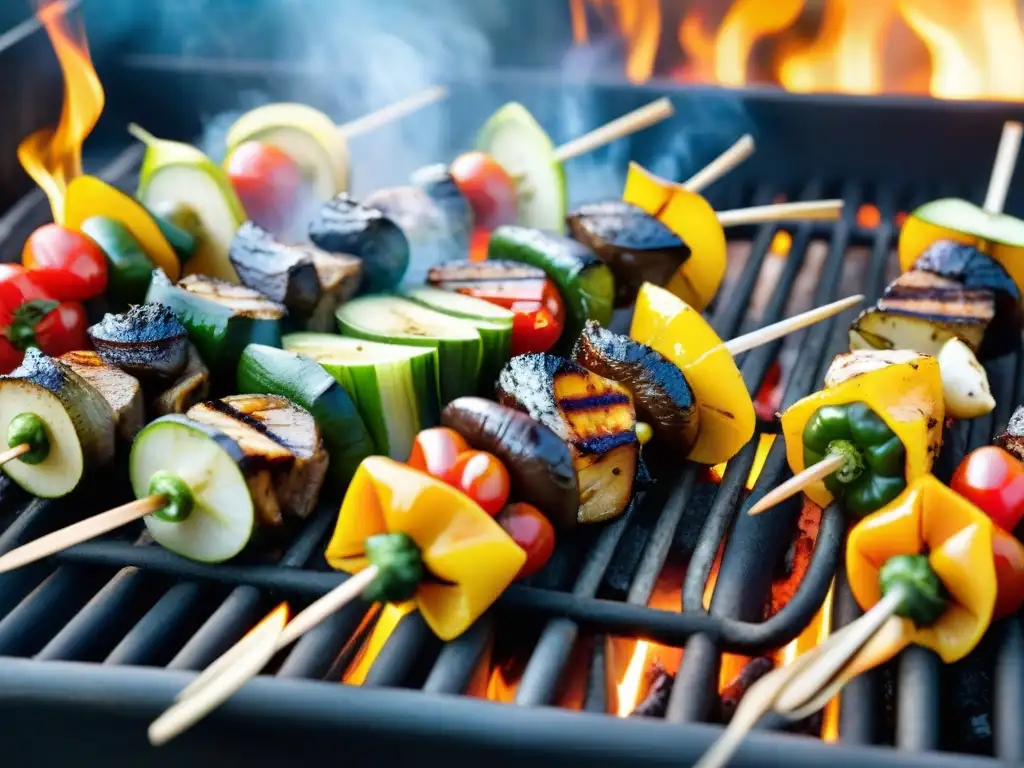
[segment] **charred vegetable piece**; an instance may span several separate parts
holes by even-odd
[[[310,413],[282,397],[274,395],[236,395],[199,404],[190,409],[186,415],[191,419],[215,428],[235,440],[245,453],[243,467],[260,521],[271,526],[281,525],[286,517],[303,519],[312,512],[326,472],[328,459],[315,421]]]
[[[168,307],[155,303],[132,306],[125,314],[106,314],[103,320],[87,329],[90,339],[102,359],[132,375],[144,380],[165,380],[175,377],[183,370],[187,360],[188,336],[185,327]]]
[[[960,338],[977,351],[995,311],[994,294],[986,289],[966,289],[955,281],[931,273],[914,270],[901,275],[887,287],[877,305],[877,309],[884,313],[926,320],[938,330]]]
[[[96,352],[83,350],[65,353],[59,359],[91,385],[102,395],[114,413],[118,433],[121,438],[130,443],[145,423],[144,405],[141,387],[137,379],[118,368],[103,361]]]
[[[233,382],[238,358],[245,347],[251,342],[280,347],[281,321],[285,314],[285,308],[252,289],[199,275],[190,275],[174,286],[159,269],[154,274],[147,297],[147,302],[163,304],[171,309],[188,332],[189,337],[215,376]]]
[[[156,397],[152,405],[153,411],[159,415],[182,414],[194,405],[208,398],[210,389],[210,379],[209,370],[193,344],[189,342],[186,366],[175,381]]]
[[[169,486],[184,487],[184,492],[178,494],[190,500],[188,512],[174,521],[157,513],[144,518],[148,531],[159,544],[180,555],[202,562],[222,562],[239,554],[252,538],[256,522],[254,508],[243,469],[248,455],[232,437],[210,426],[193,421],[181,415],[169,415],[156,420],[143,428],[133,443],[129,463],[129,472],[134,493],[141,498],[155,491],[162,492]]]
[[[288,245],[278,241],[272,234],[250,221],[246,221],[238,230],[230,244],[229,258],[242,283],[246,286],[258,291],[271,300],[284,305],[291,314],[301,316],[313,313],[321,297],[321,286],[311,257],[305,247]]]
[[[591,320],[586,325],[575,346],[573,357],[578,364],[596,374],[620,383],[631,392],[639,420],[648,424],[653,428],[655,436],[666,445],[687,455],[693,446],[699,427],[699,415],[693,391],[681,370],[664,356],[643,344],[603,328]]]
[[[572,454],[567,444],[546,426],[522,412],[481,398],[465,397],[451,402],[442,413],[440,422],[461,435],[472,448],[492,453],[502,461],[508,470],[512,484],[511,497],[537,506],[561,531],[575,527],[580,506],[580,497]]]
[[[307,331],[324,333],[333,332],[336,327],[335,313],[339,306],[356,294],[359,288],[362,274],[362,261],[351,255],[329,253],[313,246],[308,246],[321,288],[321,297],[315,308],[305,321],[304,327]]]
[[[1014,412],[1009,421],[1007,428],[995,438],[994,443],[1012,454],[1024,462],[1024,406],[1020,406]]]
[[[8,375],[0,377],[0,436],[5,436],[9,448],[25,443],[30,445],[30,453],[3,465],[3,471],[29,493],[45,498],[62,497],[77,487],[85,469],[104,465],[113,458],[115,446],[115,413],[99,392],[68,365],[45,355],[36,348],[26,350],[21,366]]]
[[[663,223],[632,204],[619,200],[615,200],[581,206],[566,217],[570,235],[591,249],[603,261],[609,265],[615,277],[615,305],[620,307],[632,304],[642,283],[646,281],[664,286],[691,254],[690,248]]]
[[[577,518],[580,523],[592,523],[616,517],[625,510],[629,502],[639,463],[639,444],[636,433],[636,417],[629,391],[617,383],[597,375],[566,359],[550,355],[523,355],[512,359],[499,376],[498,399],[504,405],[519,409],[550,429],[570,447],[578,480],[580,503]]]
[[[326,370],[313,360],[285,350],[251,344],[243,353],[238,370],[238,388],[241,393],[266,393],[283,396],[307,410],[315,419],[330,458],[328,476],[336,489],[343,489],[351,478],[362,459],[374,453],[372,440],[350,397],[343,388]]]
[[[409,264],[410,248],[407,238],[398,225],[379,210],[359,204],[343,192],[323,205],[310,225],[309,236],[313,243],[326,251],[353,255],[362,259],[364,272],[362,290],[369,293],[391,289],[400,282]]]
[[[1024,319],[1020,305],[1021,297],[1020,290],[1001,264],[973,246],[948,240],[939,240],[926,249],[914,264],[913,270],[928,272],[956,281],[968,289],[984,289],[994,293],[994,316],[988,327],[984,340],[979,351],[984,356],[996,356],[1011,351],[1019,342],[1019,335]]]
[[[548,351],[560,339],[565,321],[565,307],[557,288],[541,268],[510,261],[491,259],[481,262],[463,260],[446,262],[431,269],[428,274],[428,282],[435,287],[484,300],[513,312],[513,328],[511,346],[511,355]]]
[[[566,323],[560,342],[560,349],[569,352],[587,320],[595,320],[605,326],[610,321],[614,302],[615,280],[609,267],[587,247],[572,239],[522,227],[504,226],[495,230],[490,238],[488,258],[517,261],[541,268],[557,286],[566,307]]]

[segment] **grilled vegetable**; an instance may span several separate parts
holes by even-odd
[[[255,141],[246,141],[233,148],[225,159],[224,166],[227,175],[246,213],[252,221],[276,233],[288,230],[300,209],[304,183],[301,166],[287,154],[273,144]]]
[[[1020,460],[1024,461],[1024,406],[1019,406],[1014,412],[1010,419],[1006,429],[994,438],[994,444],[1008,451]]]
[[[501,369],[511,356],[511,347],[514,316],[512,312],[483,300],[460,294],[425,286],[410,288],[403,295],[417,303],[442,313],[465,320],[473,325],[481,336],[482,356],[480,377],[481,391],[485,394],[493,393],[493,384]]]
[[[92,351],[74,351],[63,354],[58,360],[67,365],[93,387],[109,404],[114,414],[118,435],[127,442],[131,442],[145,423],[145,414],[141,386],[136,378],[118,368],[103,361],[97,353]]]
[[[238,358],[248,343],[259,343],[271,346],[280,346],[281,321],[285,313],[284,307],[267,299],[252,289],[197,275],[187,277],[174,286],[160,270],[154,272],[146,302],[163,304],[171,309],[188,332],[190,339],[216,377],[233,382]]]
[[[339,306],[353,296],[358,290],[362,274],[362,263],[360,259],[350,255],[328,253],[315,247],[309,246],[313,263],[321,289],[321,297],[316,306],[305,321],[305,330],[324,333],[333,332],[336,328],[335,312]]]
[[[553,553],[555,545],[555,531],[548,519],[535,507],[529,504],[518,502],[509,505],[502,509],[495,518],[501,527],[526,554],[526,561],[516,576],[517,580],[527,578],[542,569]]]
[[[379,210],[362,205],[342,193],[323,205],[311,223],[309,232],[310,240],[320,248],[330,252],[350,254],[362,258],[364,273],[362,290],[369,292],[388,290],[400,282],[409,265],[410,249],[408,240],[398,225]]]
[[[926,319],[935,327],[951,336],[957,336],[977,350],[980,345],[986,329],[994,314],[994,294],[986,289],[966,289],[955,281],[932,273],[914,270],[903,274],[887,287],[877,305],[881,312]]]
[[[986,372],[970,349],[960,339],[952,338],[944,344],[938,355],[938,359],[943,385],[943,397],[948,415],[954,418],[966,419],[981,416],[992,411],[996,404],[991,392]]]
[[[434,477],[442,479],[453,469],[461,454],[470,450],[470,446],[459,433],[449,427],[433,427],[421,431],[416,435],[408,458],[405,463]],[[459,401],[470,399],[464,397]]]
[[[969,453],[958,466],[951,482],[951,488],[972,502],[985,512],[1000,529],[1012,533],[1024,515],[1024,463],[998,446],[983,446]]]
[[[211,426],[228,435],[238,443],[245,455],[243,467],[260,522],[273,526],[281,526],[285,517],[304,519],[312,512],[326,473],[328,461],[315,421],[309,412],[282,397],[274,395],[238,395],[205,402],[192,407],[186,414],[190,419]]]
[[[479,151],[470,151],[459,156],[450,164],[450,172],[461,193],[471,208],[475,224],[478,229],[489,232],[499,226],[516,224],[518,212],[518,199],[515,182],[506,170],[489,154]]]
[[[544,424],[516,410],[481,398],[463,397],[452,402],[442,411],[441,422],[462,436],[471,447],[492,453],[502,461],[510,473],[512,498],[536,505],[561,531],[574,527],[581,506],[573,455],[566,443]]]
[[[509,498],[510,482],[508,470],[498,458],[489,452],[477,450],[467,450],[459,455],[455,463],[442,479],[450,485],[459,489],[475,502],[486,512],[493,517],[499,512]]]
[[[867,349],[869,350],[858,350],[836,356],[825,373],[824,382],[825,388],[832,388],[856,376],[885,368],[892,365],[918,364],[925,355],[908,349],[886,350]]]
[[[589,321],[577,341],[573,355],[578,364],[596,374],[620,383],[631,392],[639,420],[651,425],[656,436],[673,450],[687,455],[693,447],[699,428],[699,415],[693,391],[681,370],[673,363],[656,351],[627,337],[603,328],[595,322]]]
[[[437,390],[438,357],[435,349],[430,348],[382,344],[330,334],[299,333],[286,335],[283,339],[284,349],[315,360],[338,381],[352,399],[373,440],[377,452],[401,461],[408,458],[414,438],[421,430],[438,424],[439,408]]]
[[[267,231],[251,221],[246,221],[238,230],[230,244],[229,258],[243,285],[258,291],[271,300],[284,305],[291,314],[300,316],[312,313],[321,299],[321,286],[311,257],[304,247],[283,244]]]
[[[113,458],[115,446],[115,413],[99,392],[69,366],[45,355],[36,348],[27,349],[22,365],[9,375],[0,377],[0,435],[6,435],[8,448],[25,443],[30,445],[30,452],[3,465],[3,471],[29,493],[46,498],[64,496],[76,487],[85,469],[104,465]]]
[[[157,415],[183,414],[193,405],[208,398],[210,387],[209,371],[192,342],[188,343],[187,361],[185,367],[176,380],[155,398],[151,407]]]
[[[132,306],[125,314],[106,314],[102,320],[88,329],[89,336],[100,357],[106,362],[144,380],[166,380],[175,377],[183,370],[187,360],[188,340],[186,329],[171,310],[162,304],[149,303]]]
[[[343,305],[337,311],[338,324],[342,334],[385,343],[432,347],[438,350],[441,405],[461,396],[476,393],[481,368],[482,344],[480,335],[471,322],[437,312],[410,301],[395,297],[378,295],[358,298]]]
[[[641,284],[646,281],[664,286],[690,256],[690,248],[660,220],[649,215],[638,207],[620,200],[615,200],[582,206],[568,215],[567,220],[570,235],[588,247],[610,267],[615,277],[615,306],[628,306],[634,302]]]
[[[468,251],[471,233],[474,225],[474,213],[468,198],[461,189],[457,180],[447,166],[439,163],[421,168],[411,176],[410,182],[424,191],[440,209],[444,218],[449,236],[460,254]]]
[[[122,309],[144,300],[153,271],[153,264],[139,242],[121,222],[106,216],[97,216],[86,220],[81,226],[81,232],[95,241],[105,254],[108,274],[106,296],[115,308]]]
[[[566,305],[566,321],[559,347],[568,353],[587,320],[594,320],[606,326],[611,318],[615,289],[615,281],[610,268],[585,246],[571,239],[521,227],[499,227],[491,236],[488,253],[489,258],[517,261],[541,268],[557,286]]]
[[[592,373],[568,360],[550,355],[524,355],[512,359],[500,374],[497,388],[499,402],[523,411],[550,429],[569,446],[578,480],[580,503],[577,518],[580,523],[592,523],[616,517],[625,510],[629,502],[639,462],[639,444],[636,433],[636,417],[629,393],[621,385]]]
[[[26,270],[19,264],[0,264],[0,372],[9,373],[21,364],[26,348],[37,347],[47,354],[55,356],[88,346],[86,313],[83,304],[75,301],[58,302],[36,284]]]
[[[182,263],[194,256],[199,248],[199,236],[202,230],[202,221],[194,209],[182,203],[172,201],[159,204],[149,211],[163,236],[172,247]]]
[[[513,313],[513,328],[510,354],[514,355],[548,351],[561,336],[565,320],[565,307],[557,288],[540,268],[511,261],[491,259],[481,262],[463,260],[446,262],[431,269],[428,274],[428,282],[438,288],[477,298],[507,309]]]
[[[107,284],[107,262],[102,251],[94,241],[78,232],[51,223],[44,225],[33,232],[26,241],[22,253],[22,263],[36,284],[58,300],[84,300],[93,298],[103,293]]]
[[[1000,263],[970,245],[942,239],[928,247],[914,263],[913,269],[936,274],[956,281],[968,289],[984,289],[992,292],[994,296],[994,316],[989,324],[979,351],[983,356],[997,356],[1013,350],[1019,342],[1019,337],[1024,318],[1020,305],[1021,297],[1020,290]]]
[[[238,388],[241,393],[264,393],[283,396],[305,409],[314,417],[323,439],[325,448],[330,457],[328,476],[336,489],[343,489],[350,480],[362,459],[374,453],[373,444],[369,434],[350,397],[339,383],[322,367],[311,359],[285,350],[253,344],[247,347],[241,357],[238,369]]]
[[[214,428],[179,415],[167,415],[145,426],[134,441],[129,461],[129,472],[134,493],[140,499],[153,491],[154,479],[178,479],[188,492],[178,494],[191,502],[187,514],[176,520],[162,519],[157,513],[144,518],[148,531],[159,544],[176,553],[200,562],[222,562],[240,553],[252,537],[256,522],[254,507],[243,468],[248,462],[247,453],[234,438]]]

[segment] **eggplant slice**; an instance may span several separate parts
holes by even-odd
[[[193,344],[189,343],[186,366],[175,381],[154,399],[152,407],[157,415],[183,414],[196,404],[208,398],[210,390],[210,372]]]
[[[1007,428],[995,438],[994,444],[1013,454],[1019,460],[1024,461],[1024,406],[1019,406],[1014,412],[1009,421]]]
[[[251,221],[245,221],[237,231],[230,245],[229,258],[243,284],[261,293],[273,301],[284,305],[290,313],[300,316],[312,314],[321,298],[321,287],[313,261],[308,251],[302,246],[290,245],[280,242],[269,232]]]
[[[630,393],[619,384],[589,371],[569,360],[549,354],[528,354],[515,357],[502,370],[497,383],[498,400],[502,404],[520,410],[550,429],[570,448],[579,485],[580,503],[577,518],[580,523],[592,523],[616,517],[624,512],[629,503],[639,465],[639,444],[635,433],[636,417]]]
[[[187,330],[170,309],[156,302],[132,306],[127,312],[119,314],[106,314],[102,320],[88,329],[88,334],[99,355],[104,361],[142,380],[166,380],[177,376],[184,368],[187,361],[188,343]]]
[[[140,383],[136,378],[118,368],[103,361],[95,351],[83,351],[66,352],[59,359],[91,385],[102,395],[113,411],[119,436],[128,443],[132,441],[145,423],[144,401]]]
[[[572,352],[576,362],[591,372],[620,383],[631,392],[638,419],[650,425],[656,439],[683,455],[689,454],[699,429],[699,412],[696,406],[695,396],[682,371],[673,363],[656,351],[627,337],[607,330],[594,321],[588,321]]]
[[[592,249],[612,270],[615,277],[616,292],[615,303],[618,308],[633,304],[642,282],[650,282],[660,286],[664,286],[691,254],[690,248],[662,222],[646,213],[638,207],[620,200],[584,205],[569,213],[566,219],[570,236]]]

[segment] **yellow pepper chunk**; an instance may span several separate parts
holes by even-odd
[[[714,210],[702,196],[687,190],[681,185],[656,176],[636,163],[630,163],[623,195],[623,201],[634,205],[661,222],[690,248],[691,255],[680,267],[667,286],[669,291],[701,312],[708,306],[716,294],[725,276],[727,247],[725,233]]]
[[[638,293],[630,334],[633,339],[654,349],[679,366],[693,390],[699,414],[699,430],[688,459],[700,463],[715,465],[729,460],[753,437],[756,421],[753,403],[734,360],[722,341],[698,311],[666,290],[645,282]]]
[[[899,642],[905,645],[912,642],[932,649],[947,663],[955,662],[970,653],[984,635],[992,618],[998,588],[993,553],[993,524],[987,516],[970,502],[944,485],[931,475],[927,474],[916,480],[890,504],[866,517],[851,530],[847,545],[847,571],[851,590],[859,605],[866,611],[882,598],[878,572],[890,557],[908,554],[927,554],[929,563],[948,593],[947,607],[932,626],[918,627],[910,620],[903,619]]]
[[[460,636],[495,601],[516,576],[526,559],[526,554],[489,515],[464,493],[424,473],[385,457],[373,456],[363,460],[351,481],[340,510],[335,530],[325,552],[326,561],[335,569],[356,573],[368,565],[364,550],[365,539],[381,533],[405,533],[420,547],[424,566],[437,581],[429,580],[419,585],[413,599],[430,628],[444,641]]]
[[[79,232],[83,222],[94,216],[105,216],[115,219],[125,226],[140,244],[155,266],[163,270],[171,281],[177,281],[181,274],[181,266],[175,252],[162,233],[150,213],[134,199],[99,179],[91,176],[80,176],[72,181],[68,187],[65,205],[64,226]]]
[[[809,395],[791,406],[781,416],[782,433],[785,438],[788,462],[795,475],[805,469],[803,432],[808,422],[818,409],[827,405],[842,405],[861,401],[867,404],[899,438],[905,449],[905,474],[908,484],[930,471],[941,445],[944,410],[941,378],[937,361],[934,357],[920,356],[907,362],[890,364],[884,367],[858,374],[836,385]],[[833,496],[822,481],[816,481],[803,490],[814,503],[824,507],[833,502]]]

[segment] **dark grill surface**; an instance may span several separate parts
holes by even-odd
[[[789,475],[781,438],[772,449],[753,493],[742,490],[755,456],[755,441],[734,458],[711,503],[695,466],[668,473],[658,486],[639,496],[621,519],[562,541],[550,566],[529,585],[513,585],[484,619],[457,641],[439,644],[416,612],[402,617],[359,688],[336,684],[351,660],[368,606],[351,605],[281,654],[263,676],[193,731],[158,751],[145,742],[145,727],[186,681],[184,672],[202,669],[240,638],[282,598],[297,608],[337,585],[345,577],[327,569],[320,554],[337,512],[337,499],[327,500],[277,563],[203,566],[136,540],[139,529],[69,550],[53,560],[0,577],[0,717],[15,738],[5,748],[15,765],[53,764],[87,748],[112,766],[292,763],[297,750],[363,763],[437,756],[461,764],[681,765],[692,763],[720,731],[707,725],[717,704],[721,653],[755,654],[782,646],[797,636],[818,611],[836,574],[835,627],[859,615],[842,573],[845,522],[836,508],[825,510],[809,570],[794,597],[775,616],[762,620],[774,573],[792,540],[800,510],[799,499],[753,519],[742,511]],[[765,765],[766,749],[790,766],[982,766],[1024,761],[1024,636],[1017,617],[993,628],[989,640],[970,659],[946,669],[929,650],[909,649],[897,661],[852,683],[842,695],[839,745],[772,731],[749,737],[733,765]],[[799,187],[744,173],[715,185],[708,195],[718,210],[770,202],[780,192],[795,200],[841,195],[848,205],[839,223],[786,225],[793,245],[773,278],[766,267],[777,224],[730,232],[730,237],[751,243],[748,257],[726,283],[709,318],[723,339],[858,291],[874,300],[895,271],[896,212],[948,193],[980,200],[979,184],[902,186],[809,173]],[[576,642],[593,635],[640,637],[685,649],[663,722],[607,717],[602,652],[594,654],[582,713],[551,708]],[[81,516],[109,507],[128,490],[112,493],[110,476],[60,502],[27,501],[9,486],[0,499],[0,553]],[[492,635],[509,617],[542,624],[511,706],[462,697]],[[987,365],[999,406],[993,415],[948,429],[936,473],[946,480],[966,450],[987,443],[1024,394],[1020,352]],[[785,348],[797,358],[784,374],[783,408],[818,388],[831,357],[846,349],[850,312],[791,337]],[[721,542],[729,535],[709,612],[656,610],[646,607],[666,560],[691,547],[682,602],[698,607]],[[749,391],[757,392],[784,345],[777,343],[747,353],[740,362]],[[862,202],[879,206],[882,223],[874,229],[858,226],[855,216]],[[130,158],[110,175],[130,186],[134,173]],[[966,741],[945,726],[972,717]],[[41,206],[11,229],[31,228],[46,209]],[[769,295],[759,316],[751,316],[756,289]],[[992,157],[999,128],[992,131],[978,157]],[[966,699],[979,702],[970,713],[957,708]],[[758,154],[782,151],[768,144]],[[22,240],[6,245],[15,254]]]

